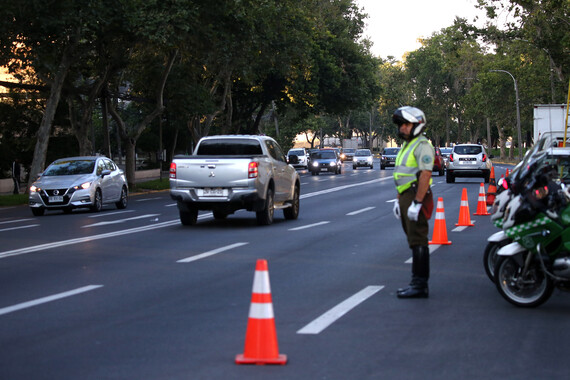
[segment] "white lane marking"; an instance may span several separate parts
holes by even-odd
[[[143,202],[148,201],[162,199],[158,197],[151,197],[153,198],[148,198],[136,199],[135,202]]]
[[[156,216],[161,214],[146,214],[144,215],[122,219],[111,221],[106,221],[92,224],[83,226],[82,228],[86,228],[91,227],[109,225],[123,223],[127,221],[131,221],[134,220],[147,218]]]
[[[53,248],[108,238],[146,231],[155,229],[168,227],[179,224],[179,219],[146,226],[145,226],[123,230],[97,235],[51,243],[47,243],[29,247],[0,252],[0,259],[7,257],[30,253]],[[302,199],[342,190],[353,187],[376,183],[392,178],[391,176],[389,177],[352,184],[312,193],[305,194],[300,197]],[[197,216],[199,220],[212,217],[212,213],[207,213],[207,214]],[[0,210],[4,210],[8,208],[2,208]],[[174,207],[176,204],[172,204]]]
[[[151,225],[144,226],[123,230],[80,238],[72,239],[51,243],[47,243],[29,247],[0,252],[0,259],[7,257],[30,253],[54,248],[76,244],[125,235],[173,226],[180,224],[179,219],[174,220]],[[199,215],[197,219],[206,219],[212,217],[212,213],[208,213],[203,215]]]
[[[13,227],[2,229],[0,229],[0,232],[10,231],[13,230],[29,228],[40,226],[39,224],[32,224],[34,225],[21,226],[17,227]]]
[[[298,227],[287,229],[290,231],[294,231],[301,230],[318,226],[323,225],[330,223],[330,221],[323,221],[321,222],[315,223]]]
[[[385,202],[390,203],[396,202],[399,200],[397,198],[395,199],[388,200]]]
[[[441,247],[441,245],[435,244],[433,245],[429,245],[429,253],[431,254],[440,247]],[[414,257],[410,258],[404,263],[408,264],[411,264],[413,262],[413,258]]]
[[[31,307],[57,300],[68,297],[87,292],[104,286],[102,285],[90,285],[83,287],[79,288],[69,291],[53,295],[22,303],[8,307],[0,309],[0,315],[8,314],[9,313]]]
[[[164,206],[166,207],[170,207],[177,206],[177,203],[174,203],[170,204]]]
[[[91,215],[87,217],[91,218],[96,218],[103,217],[120,214],[129,213],[135,212],[135,210],[126,210],[126,211],[108,212],[110,213],[104,212],[106,213],[99,213],[95,215]]]
[[[373,180],[369,181],[361,182],[348,185],[341,186],[335,187],[328,189],[307,194],[301,195],[300,199],[304,199],[312,197],[330,193],[343,190],[354,187],[372,184],[388,180],[394,177],[391,176],[387,177]]]
[[[345,215],[350,216],[356,215],[358,214],[369,211],[374,209],[376,207],[367,207],[365,208],[351,212],[350,212]]]
[[[454,232],[460,232],[468,228],[470,226],[458,226],[451,230]],[[472,221],[471,219],[471,223],[474,224],[477,222],[473,220]]]
[[[102,239],[119,236],[151,230],[176,225],[180,223],[179,219],[152,225],[138,227],[124,230],[78,238],[43,244],[23,248],[0,252],[0,259],[7,257],[30,253],[48,249],[82,243]]]
[[[297,331],[297,334],[318,334],[358,305],[376,293],[384,288],[384,286],[368,286],[331,309],[301,329]]]
[[[248,242],[238,242],[240,243],[235,243],[227,246],[212,250],[195,256],[193,256],[183,259],[176,261],[179,263],[186,263],[194,261],[214,255],[225,251],[249,244]]]
[[[15,223],[25,222],[33,220],[36,220],[31,218],[27,218],[25,219],[18,219],[6,221],[0,222],[0,224],[4,224]]]

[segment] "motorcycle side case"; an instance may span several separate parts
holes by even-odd
[[[495,233],[488,237],[487,241],[489,242],[493,242],[497,243],[508,239],[508,237],[506,235],[505,231],[499,231]]]

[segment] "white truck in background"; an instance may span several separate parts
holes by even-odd
[[[546,133],[554,132],[560,133],[564,134],[566,119],[566,104],[539,104],[534,106],[533,114],[534,118],[533,139],[535,143],[539,141],[542,136]],[[570,132],[569,130],[567,133],[567,138],[569,138]]]
[[[211,210],[215,219],[222,219],[240,209],[256,212],[258,224],[267,225],[273,223],[274,209],[283,209],[285,219],[297,219],[299,211],[300,187],[300,178],[294,167],[287,163],[287,158],[275,140],[267,136],[245,135],[222,135],[204,137],[199,141],[192,156],[175,156],[170,166],[170,194],[172,199],[176,200],[179,211],[180,220],[183,225],[196,225],[199,210]]]

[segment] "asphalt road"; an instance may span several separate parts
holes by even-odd
[[[391,215],[395,194],[391,168],[381,172],[377,163],[374,170],[345,168],[343,174],[311,176],[302,170],[300,219],[287,222],[278,210],[273,226],[257,226],[254,213],[242,211],[216,222],[209,213],[200,213],[198,225],[186,228],[179,223],[177,209],[167,192],[131,196],[126,211],[108,206],[99,214],[79,210],[67,215],[56,211],[35,218],[26,207],[0,208],[0,379],[338,379],[476,379],[499,378],[517,379],[564,378],[569,372],[566,343],[570,339],[567,324],[570,307],[570,296],[557,290],[548,302],[535,310],[518,309],[503,300],[485,274],[481,260],[487,237],[496,231],[486,216],[474,216],[481,179],[457,179],[455,184],[445,184],[445,177],[434,176],[434,197],[444,199],[446,231],[451,245],[431,246],[430,299],[398,300],[394,292],[410,280],[410,252],[399,222]],[[243,353],[256,260],[267,259],[279,352],[289,357],[285,366],[235,365],[234,356]],[[467,189],[473,227],[457,228],[462,188]],[[504,173],[506,166],[496,165],[496,177]]]

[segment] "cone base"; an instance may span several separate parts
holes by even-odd
[[[480,212],[476,212],[478,213],[474,213],[473,215],[477,215],[481,216],[481,215],[485,216],[487,215],[491,215],[491,214],[487,212],[484,213]]]
[[[428,243],[431,245],[449,245],[453,243],[451,241],[443,242],[429,241]]]
[[[474,226],[474,224],[472,223],[456,223],[455,226]]]
[[[242,354],[238,354],[235,358],[235,364],[249,364],[264,365],[268,364],[273,365],[285,365],[287,362],[287,355],[280,354],[275,358],[247,358]]]

